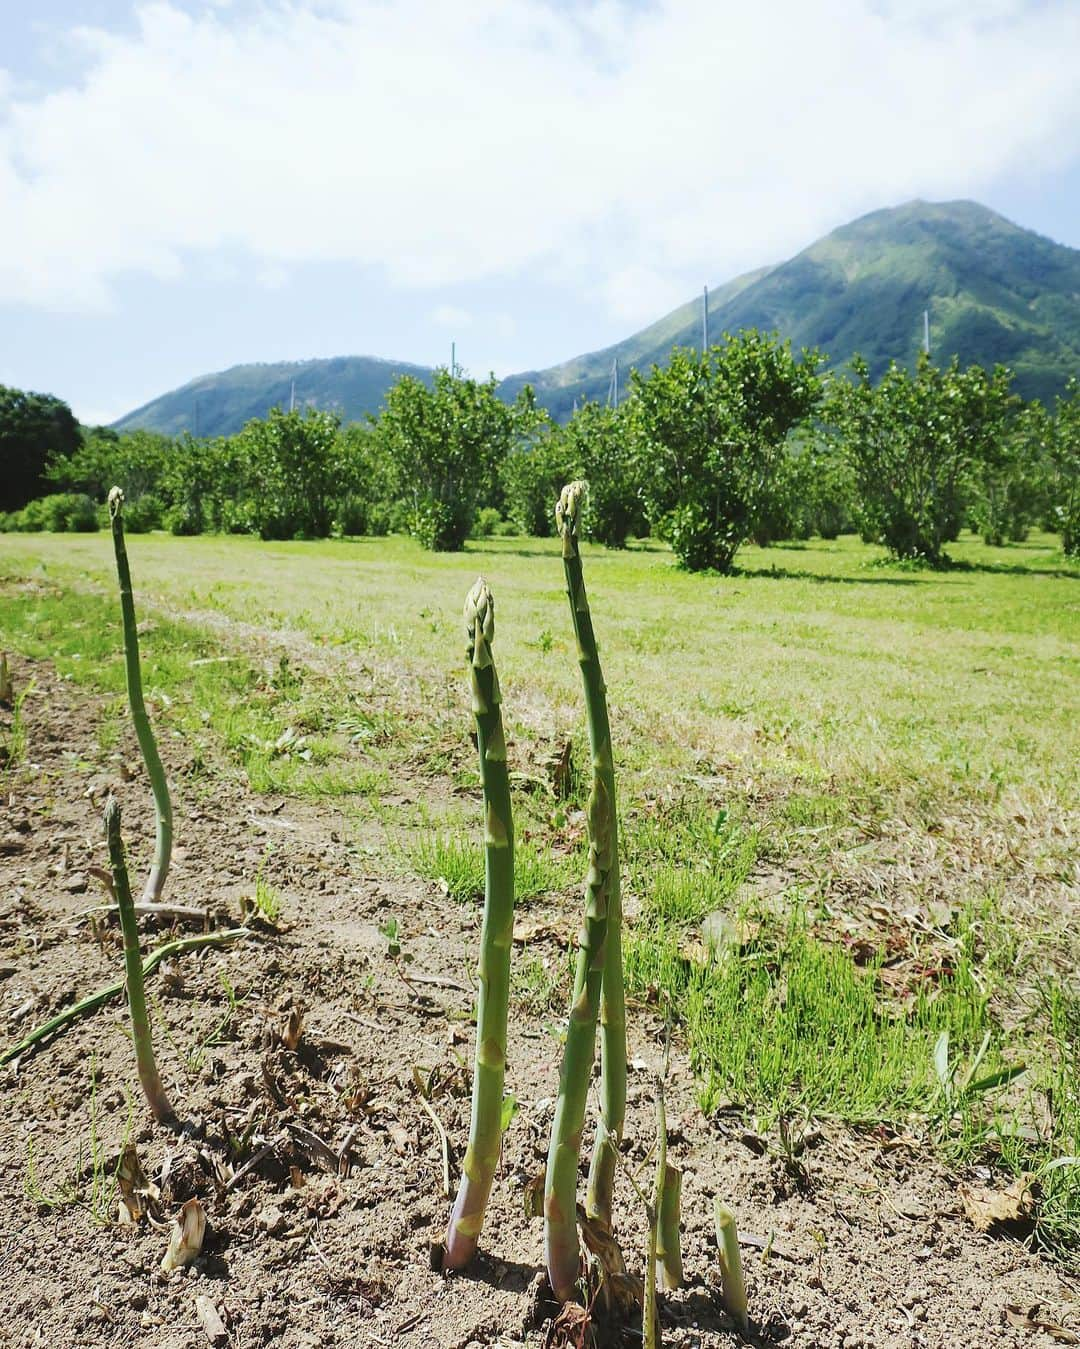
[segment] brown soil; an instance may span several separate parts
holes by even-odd
[[[0,1272],[5,1286],[3,1344],[207,1346],[195,1300],[217,1311],[229,1346],[540,1346],[551,1329],[540,1289],[542,1230],[524,1214],[523,1188],[543,1163],[557,1076],[557,1047],[541,1016],[513,1014],[507,1083],[519,1098],[478,1261],[467,1275],[444,1278],[429,1267],[447,1212],[440,1141],[414,1082],[414,1065],[432,1085],[430,1105],[450,1136],[454,1174],[467,1131],[471,993],[479,914],[373,863],[339,809],[254,797],[235,786],[187,775],[181,745],[165,744],[176,809],[178,847],[168,899],[211,909],[213,926],[235,924],[269,846],[263,875],[284,897],[280,929],[257,928],[239,945],[186,955],[149,981],[160,1063],[176,1108],[191,1128],[182,1139],[152,1122],[139,1091],[119,1000],[0,1071]],[[955,1185],[916,1140],[828,1130],[811,1137],[793,1169],[775,1138],[757,1140],[737,1114],[706,1120],[697,1108],[687,1064],[675,1045],[668,1097],[672,1160],[683,1166],[686,1289],[660,1299],[666,1346],[737,1344],[721,1306],[710,1202],[719,1190],[740,1216],[750,1307],[761,1343],[838,1347],[1052,1345],[1050,1334],[1010,1323],[1005,1308],[1040,1308],[1035,1318],[1080,1327],[1080,1310],[1060,1271],[1012,1240],[976,1234],[962,1216]],[[116,923],[84,916],[102,897],[87,867],[104,862],[100,813],[108,789],[120,797],[134,871],[147,863],[153,837],[149,793],[142,771],[122,781],[119,758],[98,748],[99,699],[59,679],[48,666],[16,663],[16,681],[37,680],[25,707],[29,761],[8,779],[0,809],[0,1008],[3,1044],[119,974]],[[92,1209],[92,1138],[112,1168],[129,1127],[148,1175],[164,1179],[163,1217],[198,1195],[209,1218],[203,1254],[186,1272],[158,1273],[168,1234],[150,1225],[101,1224]],[[631,1168],[644,1161],[654,1134],[652,1079],[661,1057],[661,1026],[654,1010],[633,1006],[628,1134]],[[619,1202],[622,1244],[639,1270],[644,1242],[642,1208],[624,1177]],[[31,1176],[50,1197],[78,1181],[79,1203],[33,1203],[26,1193]],[[146,949],[193,927],[144,919]],[[402,956],[394,959],[379,928],[396,917]],[[296,1049],[282,1043],[293,1009],[305,1011]],[[562,961],[541,925],[533,950]],[[267,1146],[261,1160],[230,1185],[243,1160]],[[755,1233],[773,1242],[766,1260],[754,1246]],[[225,980],[238,999],[231,1017]]]

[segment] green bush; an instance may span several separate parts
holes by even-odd
[[[656,533],[668,540],[683,566],[693,570],[713,569],[730,573],[737,550],[749,538],[766,500],[766,485],[771,482],[781,461],[789,432],[812,412],[820,396],[819,354],[808,350],[796,361],[789,344],[748,330],[705,352],[676,348],[667,367],[653,366],[648,377],[632,372],[632,410],[637,469],[647,513]]]
[[[893,362],[876,387],[870,384],[868,365],[857,356],[852,362],[855,381],[834,380],[825,413],[851,466],[857,487],[860,528],[864,539],[882,542],[894,557],[923,561],[934,567],[947,563],[943,545],[959,536],[973,477],[992,464],[1018,404],[1010,389],[1011,374],[1000,365],[990,374],[975,365],[962,372],[956,359],[943,371],[922,354],[913,373]]]
[[[472,532],[473,537],[481,538],[493,536],[502,522],[501,513],[493,507],[482,507],[477,513]]]

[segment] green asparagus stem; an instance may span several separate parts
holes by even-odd
[[[131,894],[121,830],[120,806],[110,794],[105,807],[104,822],[123,937],[127,991],[139,1078],[152,1112],[159,1122],[175,1123],[176,1116],[164,1092],[154,1057],[143,983],[143,971],[135,913]]]
[[[111,525],[120,589],[128,696],[136,735],[149,775],[155,801],[156,839],[154,859],[143,893],[143,902],[159,902],[163,892],[170,864],[172,844],[172,808],[167,782],[143,698],[138,639],[130,573],[125,546],[122,509],[125,495],[119,487],[112,487],[108,499]]]
[[[578,1274],[579,1252],[576,1219],[576,1183],[588,1089],[595,1053],[596,1029],[603,986],[613,883],[617,902],[617,858],[615,808],[609,743],[605,736],[594,742],[592,787],[588,809],[590,863],[586,881],[584,915],[577,955],[574,986],[549,1149],[544,1198],[546,1262],[554,1295],[564,1300],[570,1296]],[[575,625],[582,651],[580,606],[584,606],[584,621],[591,649],[595,651],[581,579],[576,537],[583,485],[573,484],[564,490],[557,510]],[[603,685],[595,659],[582,656],[587,701],[598,691],[603,709]],[[599,729],[599,723],[590,715],[590,730]]]
[[[718,1195],[714,1201],[714,1217],[722,1280],[724,1306],[732,1317],[741,1335],[749,1339],[749,1321],[735,1216]]]
[[[0,1054],[0,1067],[5,1065],[32,1049],[58,1031],[65,1030],[76,1021],[92,1014],[113,998],[124,992],[125,980],[118,980],[96,991],[78,1002],[67,1007],[39,1026]],[[177,939],[163,944],[148,955],[141,966],[144,979],[150,976],[163,962],[190,950],[229,943],[252,934],[248,928],[237,928]]]
[[[615,781],[606,692],[584,581],[579,544],[579,524],[587,486],[581,481],[565,486],[556,509],[557,524],[563,541],[564,569],[584,688],[594,776],[599,774],[610,809],[611,854],[606,893],[607,933],[601,1009],[601,1111],[592,1158],[586,1201],[587,1214],[611,1227],[612,1193],[625,1115],[627,1063],[621,929],[621,899],[618,848]]]
[[[658,1077],[656,1089],[657,1138],[657,1160],[653,1198],[647,1209],[649,1229],[642,1312],[642,1328],[644,1349],[658,1349],[659,1337],[659,1322],[656,1299],[656,1267],[660,1241],[660,1229],[668,1168],[667,1163],[667,1130],[663,1077]]]
[[[470,1136],[456,1202],[452,1210],[445,1243],[444,1269],[460,1269],[470,1260],[476,1249],[500,1153],[514,897],[513,825],[499,683],[491,649],[494,632],[494,602],[486,583],[481,577],[467,595],[464,612],[471,683],[485,812],[485,901],[478,972],[477,1029]]]
[[[669,1163],[666,1167],[659,1214],[657,1254],[661,1269],[664,1288],[670,1290],[683,1287],[683,1270],[681,1252],[681,1195],[682,1171]]]

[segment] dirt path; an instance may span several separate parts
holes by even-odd
[[[467,1133],[471,984],[479,915],[427,885],[376,872],[340,811],[254,796],[186,774],[182,747],[168,742],[179,843],[170,899],[211,909],[215,924],[236,923],[259,870],[284,899],[279,931],[257,930],[240,945],[188,956],[150,981],[159,1057],[176,1106],[198,1132],[182,1142],[151,1123],[138,1091],[119,1002],[0,1072],[0,1269],[5,1289],[4,1344],[201,1346],[212,1342],[197,1307],[215,1308],[229,1346],[395,1346],[443,1349],[544,1343],[543,1307],[534,1296],[543,1233],[524,1213],[523,1188],[543,1164],[557,1077],[558,1042],[539,1015],[513,1013],[508,1083],[519,1099],[476,1270],[451,1280],[430,1272],[429,1251],[447,1215],[440,1140],[413,1081],[415,1067],[451,1140],[453,1173]],[[769,1259],[744,1246],[750,1306],[764,1342],[843,1348],[898,1346],[1051,1345],[1050,1335],[1009,1326],[1009,1303],[1080,1329],[1080,1306],[1056,1270],[1015,1243],[976,1235],[961,1217],[954,1186],[916,1141],[825,1129],[790,1166],[775,1139],[758,1140],[738,1113],[701,1117],[687,1063],[676,1045],[669,1096],[672,1159],[684,1167],[686,1289],[662,1301],[667,1346],[735,1345],[720,1303],[710,1212],[713,1193],[725,1195],[749,1237],[771,1242]],[[42,666],[15,661],[16,681],[37,680],[25,707],[27,758],[0,805],[0,1013],[5,1044],[59,1008],[118,976],[120,948],[114,927],[84,916],[101,899],[86,867],[103,860],[99,813],[110,787],[120,796],[134,869],[147,861],[153,829],[143,773],[123,781],[119,758],[98,748],[99,701]],[[94,1178],[113,1165],[126,1135],[135,1143],[148,1175],[164,1179],[164,1214],[197,1195],[210,1220],[203,1255],[190,1270],[165,1278],[157,1270],[168,1236],[146,1224],[123,1228],[94,1201]],[[653,1134],[652,1076],[661,1060],[661,1025],[653,1008],[631,1007],[630,1166],[644,1162]],[[644,1239],[640,1207],[624,1178],[619,1206],[624,1247],[638,1265]],[[555,963],[565,958],[549,936],[530,949]],[[397,922],[398,957],[384,934],[391,919]],[[299,1040],[290,1048],[296,1009],[303,1009]],[[146,929],[147,947],[171,934]],[[27,1185],[54,1200],[32,1203]],[[59,1201],[74,1186],[79,1202]]]

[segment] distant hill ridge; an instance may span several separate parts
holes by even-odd
[[[786,262],[751,272],[709,292],[710,333],[716,336],[749,327],[778,332],[798,346],[818,346],[840,367],[858,350],[877,376],[892,358],[910,364],[922,345],[924,309],[930,312],[932,350],[939,361],[957,354],[963,364],[1008,364],[1016,373],[1016,388],[1026,397],[1052,398],[1080,368],[1080,250],[1056,244],[974,202],[913,203],[873,212],[831,232]],[[348,422],[378,410],[391,383],[403,373],[430,379],[431,369],[405,362],[352,356],[320,360],[242,366],[202,377],[135,410],[116,423],[118,429],[141,427],[173,433],[228,434],[275,405],[288,406],[294,383],[296,403],[336,409]],[[624,373],[666,361],[672,346],[701,344],[701,299],[692,300],[617,344],[546,369],[511,375],[499,387],[509,399],[526,383],[533,384],[540,402],[562,421],[578,400],[607,397],[614,359]]]

